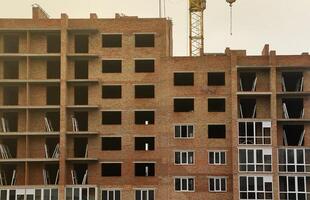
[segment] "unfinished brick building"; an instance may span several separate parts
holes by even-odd
[[[33,19],[0,19],[0,116],[1,120],[0,145],[0,200],[144,200],[269,199],[310,200],[310,137],[309,133],[310,111],[310,56],[306,53],[299,55],[278,55],[266,45],[261,56],[248,56],[244,50],[227,50],[222,54],[207,54],[197,57],[172,57],[172,24],[170,20],[160,18],[146,19],[116,15],[115,19],[99,19],[92,13],[89,19],[70,19],[63,13],[60,19],[51,19],[38,7],[33,7]]]

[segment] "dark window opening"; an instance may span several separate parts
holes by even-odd
[[[142,125],[154,124],[155,122],[155,112],[153,111],[135,111],[135,124],[140,125],[144,124]]]
[[[186,98],[184,99],[180,98],[176,98],[178,99],[174,99],[174,112],[193,112],[194,110],[194,99]]]
[[[121,163],[102,163],[102,176],[121,176],[122,174],[122,169],[121,171],[122,166]]]
[[[47,132],[49,128],[51,130],[49,131],[54,131],[59,132],[60,130],[60,112],[47,112],[45,115],[47,123],[51,127],[47,128]]]
[[[17,158],[17,139],[9,138],[5,139],[2,139],[2,141],[0,141],[0,149],[2,158],[4,159]]]
[[[46,138],[45,143],[45,157],[48,158],[59,158],[59,148],[60,150],[59,142],[59,138]]]
[[[48,61],[47,62],[47,73],[46,75],[47,79],[60,79],[60,60],[50,60]]]
[[[75,61],[75,79],[88,79],[88,61],[86,60],[77,60],[79,61]]]
[[[87,178],[88,170],[88,164],[74,164],[73,169],[74,170],[70,173],[74,175],[75,179],[75,184],[87,184],[88,182]]]
[[[51,35],[47,35],[46,37],[47,41],[47,53],[60,53],[60,48],[61,44],[59,43],[61,43],[60,36],[59,34],[55,34]]]
[[[58,184],[59,178],[59,165],[57,164],[46,164],[44,168],[46,177],[45,178],[47,184],[49,184],[53,185]]]
[[[208,112],[225,112],[225,99],[217,99],[211,98],[213,99],[208,99]]]
[[[239,81],[240,91],[255,91],[256,89],[256,84],[257,80],[256,73],[254,72],[240,72],[239,75]]]
[[[16,165],[10,164],[2,164],[0,168],[0,173],[2,176],[2,186],[7,185],[15,185],[16,181]],[[6,192],[4,195],[3,191],[0,195],[1,197],[2,195],[5,199],[6,200]],[[4,191],[6,190],[1,190]],[[4,175],[6,176],[3,176]]]
[[[17,35],[4,35],[4,46],[3,50],[4,48],[4,53],[18,53],[19,51],[19,36]]]
[[[304,106],[303,99],[301,98],[285,98],[287,99],[282,99],[282,105],[283,113],[283,117],[287,119],[292,118],[303,118],[304,116]]]
[[[121,73],[122,71],[122,60],[102,60],[102,72],[105,73]]]
[[[102,47],[113,48],[117,48],[122,47],[122,35],[120,34],[106,34],[102,35]]]
[[[102,150],[105,151],[117,151],[122,149],[122,138],[120,137],[103,137],[102,140]]]
[[[135,34],[135,47],[154,47],[155,45],[155,35],[153,34]]]
[[[240,99],[239,111],[240,117],[241,118],[255,118],[256,116],[256,99]]]
[[[208,72],[208,86],[224,86],[225,84],[225,73],[223,72]]]
[[[182,73],[174,73],[174,85],[177,86],[193,86],[194,84],[194,73],[190,72],[186,72]]]
[[[208,125],[208,138],[224,138],[222,139],[226,138],[226,126],[224,125]]]
[[[155,163],[135,163],[135,176],[155,176]]]
[[[3,118],[1,120],[1,124],[2,130],[0,131],[5,132],[17,132],[18,130],[18,113],[16,112],[7,112],[3,113]]]
[[[117,98],[121,98],[122,96],[122,86],[120,85],[106,85],[102,86],[102,98],[110,98],[112,99]]]
[[[153,137],[135,137],[135,150],[142,151],[147,151],[151,150],[151,151],[155,149],[155,144],[154,146],[155,140],[155,138]]]
[[[121,111],[103,111],[102,114],[102,124],[105,125],[118,125],[122,123],[122,115]]]
[[[19,100],[18,96],[19,96],[18,94],[19,90],[18,86],[7,86],[3,87],[3,104],[6,105],[18,105],[18,100]]]
[[[77,158],[84,158],[88,157],[88,138],[86,137],[77,137],[79,138],[74,138],[74,157]]]
[[[74,131],[88,131],[88,112],[74,112],[74,115],[72,120],[73,130]]]
[[[155,86],[153,85],[135,85],[135,98],[154,98],[155,96]]]
[[[77,105],[87,105],[88,103],[88,86],[76,86],[74,89],[74,104]]]
[[[87,35],[75,35],[75,53],[88,53],[89,47],[89,36]]]
[[[282,85],[282,91],[285,92],[303,91],[304,80],[303,73],[304,72],[282,72],[282,77],[281,81]]]
[[[155,60],[148,59],[144,60],[140,59],[142,60],[135,60],[135,72],[140,73],[145,73],[154,72],[155,70]]]
[[[18,79],[19,77],[19,62],[14,60],[15,61],[11,60],[13,61],[4,61],[3,64],[4,69],[3,70],[3,78],[6,79]]]
[[[49,105],[60,105],[60,87],[58,86],[47,86],[46,89],[46,104]]]
[[[304,141],[305,133],[304,125],[283,125],[283,145],[288,146],[302,146],[304,145]]]

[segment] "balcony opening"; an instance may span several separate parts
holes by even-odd
[[[4,61],[3,64],[3,78],[6,79],[18,79],[19,77],[19,61],[11,60],[9,61]]]
[[[47,86],[46,89],[46,105],[60,105],[60,86]]]
[[[102,151],[118,151],[122,150],[122,138],[120,137],[102,137],[101,142],[102,142],[101,145]]]
[[[155,138],[153,137],[135,137],[135,150],[140,151],[151,151],[155,150]]]
[[[3,117],[1,119],[1,131],[4,132],[18,132],[18,113],[16,112],[5,112],[4,114],[3,112]]]
[[[74,115],[72,117],[72,130],[75,132],[84,131],[88,131],[88,112],[74,112]]]
[[[218,98],[220,99],[213,98],[209,98],[208,101],[208,112],[225,112],[225,99],[222,99]]]
[[[60,130],[60,113],[58,112],[47,112],[45,115],[45,120],[44,118],[45,124],[45,128],[47,132],[59,132]]]
[[[135,60],[135,72],[138,73],[150,73],[155,71],[155,60],[153,59],[138,59],[140,60]]]
[[[17,158],[17,139],[9,138],[5,139],[0,140],[0,151],[2,159],[6,159]]]
[[[155,96],[155,86],[153,85],[135,85],[135,98],[154,98]]]
[[[77,137],[79,138],[74,138],[74,157],[77,158],[87,158],[88,156],[88,138],[86,137]]]
[[[174,86],[193,86],[194,84],[194,73],[192,72],[175,72],[174,75]]]
[[[43,170],[43,175],[44,185],[57,185],[59,180],[59,165],[57,164],[46,164]]]
[[[50,158],[55,159],[59,158],[60,150],[59,138],[46,138],[44,147],[45,153],[45,158]]]
[[[255,72],[240,72],[239,75],[239,81],[240,91],[250,91],[254,92],[256,89],[257,77]]]
[[[175,98],[174,101],[174,112],[193,112],[194,110],[194,99],[192,98]]]
[[[19,87],[17,86],[6,86],[4,87],[3,88],[3,104],[6,105],[18,105],[18,103],[19,97],[18,99],[19,93],[18,95],[19,91]]]
[[[303,98],[284,98],[286,99],[282,99],[282,102],[283,116],[285,119],[296,118],[303,118],[304,116],[304,105]]]
[[[153,111],[135,111],[135,124],[138,125],[143,125],[154,124],[155,122],[155,112]]]
[[[120,163],[102,163],[101,169],[102,175],[102,176],[107,177],[111,176],[112,177],[117,176],[121,176],[122,174],[122,164]]]
[[[302,146],[304,145],[304,141],[305,133],[304,125],[283,125],[283,145],[288,146]]]
[[[102,98],[109,99],[114,99],[121,98],[122,96],[122,86],[120,85],[103,85],[102,88]]]
[[[224,86],[225,84],[225,72],[208,72],[208,86]]]
[[[61,44],[60,35],[58,34],[51,34],[46,36],[47,44],[47,53],[60,53],[60,48]]]
[[[84,164],[80,163],[82,164],[74,164],[73,169],[71,172],[72,184],[77,185],[83,185],[88,184],[88,179],[87,181],[88,175],[88,164]]]
[[[252,99],[248,98],[250,99],[240,99],[239,104],[239,117],[242,118],[256,118],[256,99]]]
[[[121,111],[102,111],[102,124],[105,125],[120,125],[122,122],[122,115]]]
[[[16,165],[10,164],[2,164],[0,168],[0,177],[1,177],[0,181],[0,185],[3,186],[11,185],[12,186],[16,184]],[[0,198],[2,195],[4,194],[0,194]],[[6,196],[7,195],[3,196],[6,197]]]
[[[87,105],[88,103],[88,86],[75,86],[74,89],[74,104],[77,105]]]
[[[75,35],[75,53],[88,53],[89,49],[89,35]]]
[[[144,176],[142,177],[151,176],[155,176],[155,163],[135,163],[135,176]]]
[[[153,34],[135,34],[135,47],[154,47],[155,45],[155,35]]]
[[[103,34],[102,37],[102,47],[105,48],[118,48],[122,47],[122,35],[120,34]]]
[[[303,72],[282,72],[282,76],[281,80],[282,90],[284,92],[298,92],[303,91],[304,81]]]
[[[213,139],[225,139],[226,137],[226,126],[221,124],[216,124],[212,125],[208,125],[208,138]]]
[[[75,62],[75,79],[88,79],[88,64],[89,64],[87,60],[78,60],[76,61]]]
[[[60,60],[48,60],[46,64],[47,69],[47,73],[46,75],[47,79],[60,79]]]
[[[3,45],[4,43],[3,50],[4,48],[4,53],[19,53],[19,36],[17,35],[4,35],[3,40],[4,38],[4,42]]]
[[[122,60],[102,60],[102,73],[121,73],[122,71]]]

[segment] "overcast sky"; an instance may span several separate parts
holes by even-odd
[[[230,37],[229,26],[229,7],[225,0],[207,0],[207,8],[205,12],[205,52],[214,53],[223,53],[226,46],[235,49],[246,49],[249,54],[260,54],[264,44],[269,43],[272,49],[276,50],[278,54],[301,54],[299,53],[310,51],[310,0],[237,0],[233,7],[233,35]],[[52,18],[59,18],[61,13],[66,13],[73,18],[88,18],[90,13],[97,13],[98,17],[103,18],[113,18],[115,13],[123,13],[127,15],[133,15],[141,17],[158,17],[158,4],[159,0],[35,0],[1,0],[0,13],[0,18],[31,18],[31,4],[35,2],[41,5]],[[165,0],[166,8],[166,16],[172,19],[173,23],[174,55],[188,55],[188,0]]]

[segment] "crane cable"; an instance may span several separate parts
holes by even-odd
[[[232,35],[233,29],[233,15],[232,8],[232,4],[230,4],[230,35]]]

